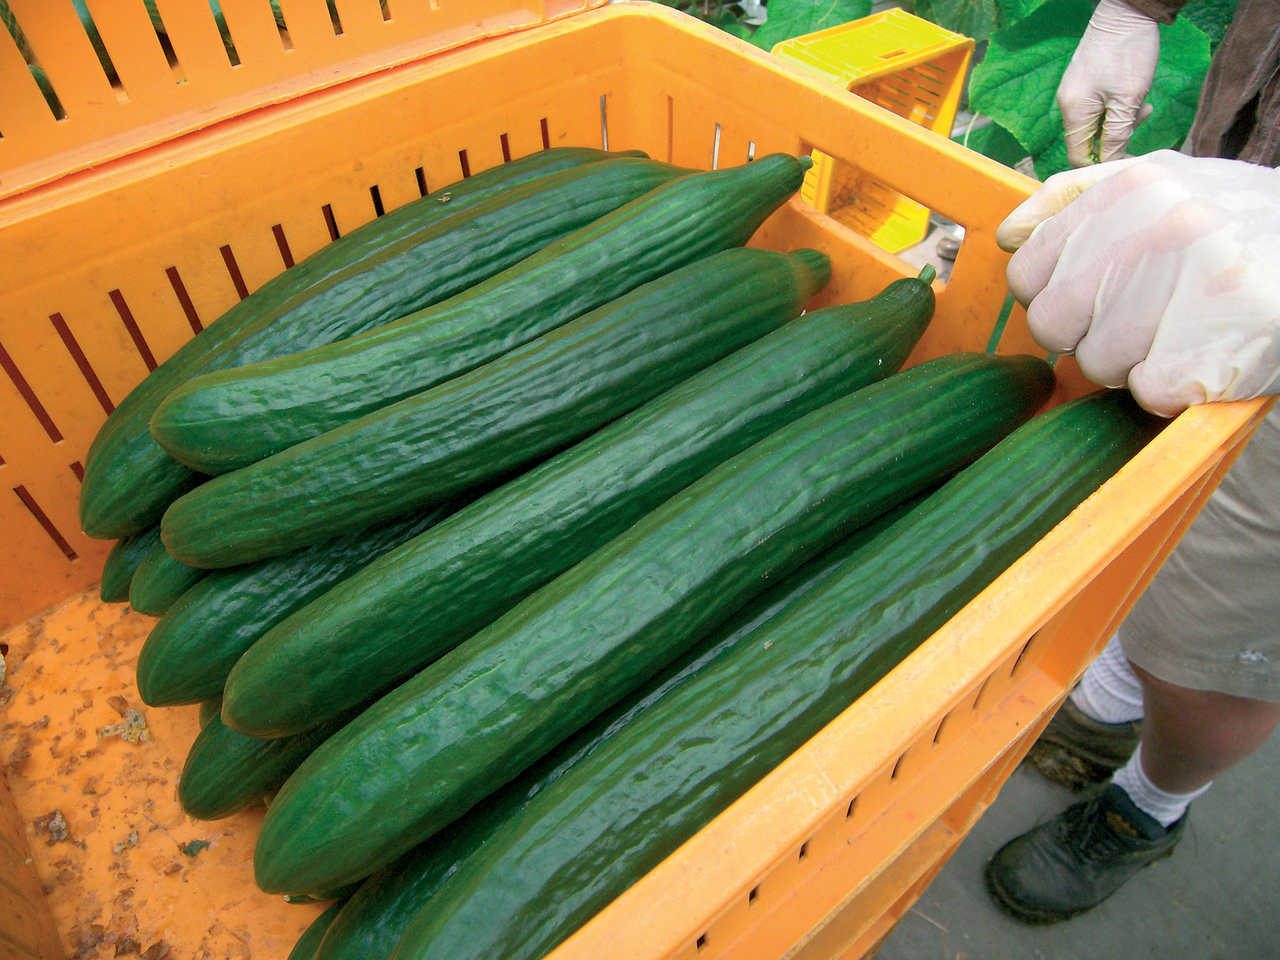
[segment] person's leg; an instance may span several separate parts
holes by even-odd
[[[1213,691],[1188,689],[1160,679],[1136,666],[1135,672],[1143,683],[1145,720],[1141,738],[1142,771],[1155,787],[1172,794],[1190,794],[1205,786],[1216,777],[1257,750],[1280,724],[1280,703],[1241,697]]]

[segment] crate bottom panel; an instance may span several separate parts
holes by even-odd
[[[177,780],[188,749],[198,731],[197,706],[149,709],[142,704],[134,680],[137,652],[154,622],[122,605],[103,605],[94,589],[5,634],[7,674],[0,696],[0,755],[34,866],[67,956],[113,956],[134,953],[149,958],[284,958],[322,906],[293,904],[260,892],[253,883],[251,858],[261,810],[207,823],[186,817],[176,799]]]

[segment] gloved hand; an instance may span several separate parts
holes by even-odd
[[[1046,350],[1074,355],[1089,380],[1110,387],[1128,386],[1142,407],[1167,417],[1199,402],[1253,398],[1280,390],[1280,171],[1235,160],[1190,157],[1168,150],[1054,175],[999,226],[996,242],[1014,255],[1006,272],[1011,292],[1025,305],[1032,335]]]
[[[1135,127],[1149,116],[1153,107],[1143,103],[1153,81],[1159,55],[1160,39],[1158,23],[1119,0],[1100,0],[1063,76],[1056,97],[1062,113],[1068,160],[1075,167],[1122,158]]]

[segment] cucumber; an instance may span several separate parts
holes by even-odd
[[[152,629],[139,652],[135,678],[142,701],[151,706],[169,706],[194,703],[222,694],[225,681],[234,664],[264,633],[384,553],[424,532],[465,501],[457,500],[366,530],[333,539],[275,559],[210,573],[170,607]]]
[[[969,462],[1042,405],[1053,387],[1052,369],[1037,358],[968,354],[940,358],[865,388],[795,421],[712,471],[368,709],[308,758],[277,796],[262,824],[254,855],[256,881],[265,892],[302,892],[361,879],[433,834],[659,670],[754,594],[848,532]]]
[[[167,544],[203,566],[219,567],[275,555],[442,500],[522,468],[557,451],[693,373],[799,314],[807,300],[830,279],[830,261],[815,250],[788,255],[739,247],[672,271],[474,370],[200,488],[167,512]],[[270,489],[269,504],[254,501]]]
[[[826,577],[838,562],[906,512],[903,507],[857,530],[852,536],[784,579],[733,617],[733,628],[720,631],[713,641],[702,644],[623,703],[605,713],[505,787],[439,833],[365,881],[331,925],[316,955],[316,960],[385,960],[422,906],[500,826],[528,804],[543,789],[560,778],[629,725],[670,690],[732,648],[754,628],[772,618]]]
[[[149,551],[160,542],[160,529],[158,524],[141,532],[127,536],[114,545],[104,564],[100,587],[100,597],[103,602],[110,603],[124,602],[128,600],[131,581],[138,566]]]
[[[145,615],[159,617],[167,610],[188,590],[200,582],[206,576],[207,571],[184,564],[170,555],[158,539],[139,564],[131,580],[129,592],[129,603],[134,611]]]
[[[222,699],[220,695],[208,698],[199,702],[198,721],[199,725],[202,729],[208,724],[211,719],[220,715]]]
[[[459,643],[715,466],[798,417],[899,369],[933,315],[932,268],[923,277],[898,280],[872,301],[831,307],[809,313],[713,365],[578,444],[464,508],[432,529],[384,556],[272,628],[237,665],[228,681],[226,723],[244,733],[261,736],[297,733],[405,678]]]
[[[322,941],[327,931],[347,901],[336,901],[323,911],[305,930],[290,952],[286,960],[315,960],[317,948]]]
[[[573,170],[584,173],[608,155],[594,150],[549,151],[483,173],[400,208],[357,229],[269,281],[190,340],[131,391],[102,425],[87,454],[80,499],[80,522],[87,536],[116,539],[157,523],[168,503],[203,479],[162,452],[150,437],[148,424],[159,403],[171,391],[198,373],[244,365],[327,343],[391,321],[447,297],[512,264],[548,241],[540,229],[530,238],[512,237],[516,245],[503,241],[501,228],[494,229],[505,197],[528,202],[532,192],[555,198],[578,189],[564,180],[546,181],[549,175],[573,177]],[[571,218],[548,224],[564,233],[580,225]],[[651,172],[679,172],[662,164]],[[477,237],[474,227],[479,221],[487,225]]]
[[[837,566],[823,582],[698,674],[675,688],[619,734],[512,815],[438,891],[407,927],[393,956],[397,960],[535,960],[546,953],[695,833],[892,669],[1127,461],[1153,434],[1159,424],[1120,394],[1099,394],[1058,408],[1025,425],[905,517]]]
[[[177,794],[182,810],[196,820],[214,820],[226,818],[251,807],[261,805],[266,797],[275,793],[309,754],[351,717],[344,715],[337,719],[316,727],[302,735],[268,740],[243,736],[227,728],[216,715],[210,718],[197,735],[189,751],[179,778]]]
[[[474,368],[676,268],[726,248],[744,244],[766,217],[799,188],[806,164],[788,155],[774,155],[740,168],[690,175],[669,183],[547,247],[518,264],[450,300],[353,339],[267,363],[197,379],[171,395],[152,417],[151,434],[174,456],[201,471],[215,473],[247,465],[264,456],[291,447]]]

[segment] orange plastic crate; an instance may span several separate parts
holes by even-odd
[[[57,88],[67,119],[47,119],[27,95],[0,103],[0,263],[7,265],[0,291],[0,516],[6,533],[0,618],[11,666],[0,708],[0,755],[10,762],[11,799],[0,791],[0,955],[56,957],[98,937],[99,948],[167,945],[171,956],[283,956],[319,906],[292,906],[254,891],[247,861],[257,815],[198,825],[182,816],[172,794],[195,724],[194,710],[145,711],[152,743],[94,736],[138,700],[131,673],[148,620],[93,598],[107,546],[77,531],[77,477],[89,442],[110,409],[157,362],[246,293],[339,234],[457,177],[551,145],[609,145],[700,168],[738,164],[765,153],[823,151],[966,227],[950,282],[938,286],[938,315],[912,360],[987,346],[1007,291],[994,226],[1035,184],[881,108],[656,4],[452,2],[448,0],[337,0],[344,34],[334,34],[321,0],[280,0],[293,36],[285,49],[264,0],[221,0],[243,61],[231,67],[203,0],[160,0],[190,91],[171,92],[172,64],[161,70],[133,0],[89,0],[128,97],[89,79],[100,67],[86,41],[48,52],[47,42],[79,28],[68,0],[25,0],[12,3]],[[1266,409],[1262,401],[1192,409],[873,690],[555,952],[554,958],[863,957],[893,927],[996,793],[1045,720],[1158,565]],[[866,298],[914,269],[797,198],[767,222],[752,243],[779,249],[813,246],[832,256],[836,276],[812,305]],[[999,340],[999,352],[1038,352],[1016,310]],[[1055,403],[1092,389],[1064,359]],[[28,79],[0,34],[0,83]],[[479,18],[487,38],[465,43],[467,21]],[[192,857],[178,849],[194,838],[213,844]],[[54,808],[63,812],[68,840],[46,819]],[[151,84],[172,102],[149,101]]]

